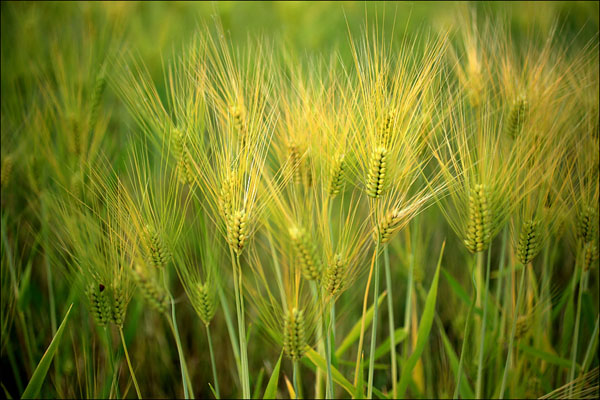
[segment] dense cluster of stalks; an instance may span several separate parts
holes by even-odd
[[[288,397],[297,398],[512,397],[593,397],[598,395],[598,209],[600,188],[598,174],[598,39],[564,41],[556,24],[539,36],[512,37],[506,21],[463,12],[458,27],[402,35],[398,27],[367,26],[361,35],[349,34],[347,54],[321,54],[307,61],[282,44],[250,38],[238,46],[218,23],[198,26],[195,36],[164,63],[164,83],[154,78],[141,57],[124,46],[118,28],[92,37],[84,28],[69,27],[80,39],[68,46],[51,44],[52,60],[37,72],[6,71],[3,38],[2,107],[2,360],[4,395],[35,397],[52,389],[58,397]],[[52,344],[40,335],[42,322],[50,325]],[[30,294],[30,280],[44,284],[42,293]],[[36,323],[30,308],[43,309],[44,318]]]

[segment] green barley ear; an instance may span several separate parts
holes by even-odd
[[[598,244],[594,241],[590,241],[585,244],[583,249],[584,257],[584,271],[588,271],[592,266],[599,258],[599,249]]]
[[[292,140],[288,145],[288,156],[289,160],[293,173],[293,180],[294,184],[299,185],[302,183],[302,179],[301,158],[300,151],[298,145]]]
[[[153,225],[147,224],[144,230],[144,244],[146,248],[148,261],[152,265],[158,267],[163,267],[170,261],[171,255],[159,232],[157,232]]]
[[[366,191],[367,195],[373,198],[379,198],[384,188],[387,166],[387,158],[388,152],[385,147],[380,146],[375,148],[371,154],[368,174]]]
[[[306,154],[304,158],[301,162],[300,164],[301,170],[302,181],[304,188],[308,191],[311,187],[313,184],[313,172],[311,168],[310,167],[310,159],[309,154]]]
[[[506,131],[508,136],[514,139],[519,135],[523,127],[529,108],[529,104],[525,96],[521,95],[513,104],[510,111],[506,127]]]
[[[521,230],[517,247],[517,256],[520,262],[524,265],[526,265],[534,259],[541,249],[542,245],[541,235],[544,234],[539,231],[540,227],[540,220],[530,220],[523,223]]]
[[[96,322],[99,326],[104,327],[111,320],[111,306],[108,292],[103,284],[92,283],[88,288],[87,292],[90,305],[91,311]]]
[[[529,332],[533,325],[533,313],[529,313],[519,316],[517,319],[515,333],[515,339],[517,340],[522,338],[526,336]]]
[[[0,174],[0,187],[4,187],[3,188],[7,186],[10,179],[14,161],[12,155],[8,155],[2,159]]]
[[[594,240],[596,236],[598,225],[598,214],[597,209],[590,206],[586,206],[578,216],[578,230],[577,234],[579,239],[581,240],[583,244],[590,242]]]
[[[482,184],[476,184],[473,188],[469,197],[469,215],[467,225],[466,238],[464,242],[467,248],[474,253],[486,250],[489,244],[491,237],[492,223],[493,217],[489,205],[489,194],[486,186]]]
[[[325,272],[324,277],[323,286],[328,293],[333,296],[337,294],[343,289],[342,286],[344,275],[345,270],[347,265],[341,254],[338,253],[334,255],[333,260],[329,263]]]
[[[293,361],[297,361],[301,359],[304,353],[304,350],[307,344],[305,333],[305,323],[303,311],[293,307],[292,311],[286,314],[284,322],[284,351]]]
[[[186,183],[191,184],[194,182],[194,175],[189,151],[187,147],[185,135],[180,129],[174,128],[172,132],[172,142],[173,154],[176,160],[176,167],[179,181],[184,184]]]
[[[335,197],[341,191],[343,183],[345,163],[345,154],[339,154],[334,157],[330,170],[329,177],[329,183],[328,192],[331,197]]]
[[[208,326],[215,315],[216,309],[216,297],[214,288],[208,281],[203,284],[198,281],[196,288],[196,293],[194,297],[192,297],[193,306],[198,313],[201,320]]]
[[[234,179],[236,171],[234,170],[228,170],[227,174],[223,180],[221,186],[219,193],[218,202],[219,209],[225,221],[228,221],[232,214],[233,204],[233,197]]]
[[[310,280],[318,280],[321,276],[321,264],[317,256],[316,248],[310,237],[305,229],[294,226],[295,227],[290,228],[289,233],[300,263],[301,271],[305,279]]]
[[[385,243],[389,241],[394,233],[396,232],[402,219],[402,215],[398,209],[394,209],[385,215],[384,218],[380,221],[378,227],[373,228],[373,240],[377,241],[379,235],[380,243]]]
[[[237,254],[241,253],[245,245],[246,241],[248,237],[248,223],[247,214],[244,209],[241,209],[232,214],[228,220],[227,231],[227,238],[228,242],[231,247]]]
[[[124,322],[127,304],[126,299],[125,293],[122,287],[118,286],[113,289],[112,315],[112,322],[118,326],[122,326]]]
[[[100,103],[107,84],[105,69],[106,68],[102,67],[97,75],[94,87],[92,94],[91,102],[90,115],[90,128],[94,127],[97,120]]]
[[[245,120],[245,114],[243,106],[239,105],[235,105],[230,107],[230,112],[232,116],[235,129],[237,133],[240,146],[240,151],[246,147],[248,140],[248,134],[246,125]]]
[[[163,288],[159,286],[153,278],[149,276],[147,269],[139,263],[134,269],[134,278],[141,291],[143,296],[150,304],[154,309],[160,313],[164,313],[167,311],[169,304],[169,297]]]
[[[394,119],[394,115],[395,115],[394,111],[389,111],[382,120],[381,125],[379,130],[378,143],[380,147],[388,148],[390,143]]]

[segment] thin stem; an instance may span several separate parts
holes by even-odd
[[[362,373],[361,364],[362,354],[362,350],[364,342],[364,335],[365,329],[367,308],[370,285],[372,278],[375,261],[377,254],[378,253],[374,252],[368,277],[363,300],[363,307],[361,321],[361,327],[357,352],[357,357],[355,369],[354,382],[355,388],[358,384],[359,373]]]
[[[572,382],[574,380],[576,367],[576,362],[578,345],[579,329],[581,313],[581,309],[583,286],[584,279],[583,278],[583,271],[581,271],[576,264],[576,272],[579,278],[579,284],[577,302],[577,307],[575,324],[574,331],[572,336],[571,361],[571,365],[570,369],[568,382]],[[573,385],[571,384],[568,398],[572,398]]]
[[[480,342],[478,368],[476,386],[476,398],[482,398],[483,372],[483,364],[485,345],[486,324],[488,303],[488,296],[490,275],[491,253],[491,242],[488,249],[484,295],[483,302],[483,317],[480,335]],[[483,251],[478,254],[478,259],[483,259]]]
[[[239,255],[232,255],[234,271],[234,279],[236,299],[236,305],[238,324],[238,330],[241,365],[241,378],[243,398],[251,398],[250,390],[248,364],[246,340],[245,321],[243,301],[243,290],[241,269]]]
[[[368,392],[367,397],[371,400],[373,391],[373,379],[374,371],[375,355],[377,332],[378,308],[379,282],[379,266],[378,255],[380,244],[379,235],[376,243],[375,252],[376,256],[375,261],[375,266],[374,297],[373,304],[374,310],[373,314],[372,327],[371,342],[369,360],[368,385]]]
[[[220,397],[220,393],[217,374],[216,367],[211,336],[209,325],[205,325],[208,343],[211,362],[212,371],[213,375],[215,392],[216,394],[216,398],[219,399]]]
[[[470,322],[472,318],[472,314],[475,307],[477,297],[477,293],[476,276],[475,278],[476,271],[474,268],[472,271],[471,278],[474,292],[465,323],[464,333],[460,356],[459,360],[459,364],[457,374],[457,381],[454,392],[453,399],[458,399],[459,390],[461,382],[462,376],[462,370],[464,361],[465,347],[468,340]]]
[[[112,341],[109,330],[109,326],[104,326],[104,330],[106,337],[107,345],[107,349],[109,360],[111,367],[111,371],[112,375],[110,391],[109,397],[113,398],[112,397],[112,391],[115,384],[116,371],[115,366],[115,361],[113,355],[113,351]],[[119,398],[118,385],[116,385],[116,397]]]
[[[397,389],[397,372],[396,349],[395,336],[394,313],[393,306],[392,283],[390,267],[389,253],[388,246],[384,246],[384,261],[386,280],[386,288],[388,293],[387,297],[389,320],[390,354],[391,367],[392,393],[394,398],[398,398]]]
[[[513,318],[511,325],[511,334],[509,340],[509,344],[508,353],[504,370],[503,375],[500,391],[499,398],[504,398],[504,394],[505,390],[509,367],[511,363],[512,352],[516,328],[516,324],[521,304],[522,297],[523,293],[526,270],[525,265],[523,265],[518,291],[516,308],[514,313]]]
[[[142,399],[142,397],[136,377],[131,363],[126,344],[123,332],[122,327],[119,327],[120,336],[121,338],[122,344],[126,358],[132,380],[133,381],[136,392],[138,399]]]
[[[299,368],[298,361],[293,361],[293,386],[295,394],[295,398],[298,399],[300,398],[300,394],[299,390],[298,381]]]
[[[328,399],[334,399],[334,392],[333,387],[334,383],[332,377],[331,365],[332,345],[332,338],[331,336],[332,328],[331,328],[334,323],[334,303],[332,300],[330,307],[330,322],[328,327],[326,330],[326,348],[327,356],[326,354],[327,368],[327,374],[326,397]]]

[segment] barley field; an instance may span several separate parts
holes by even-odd
[[[399,2],[127,2],[121,3],[1,2],[1,397],[12,398],[599,398],[599,2],[439,3]]]

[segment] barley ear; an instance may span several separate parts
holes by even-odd
[[[343,183],[344,171],[345,166],[344,164],[345,158],[345,154],[339,154],[334,157],[330,170],[329,177],[329,182],[328,193],[331,197],[335,197],[341,191]]]
[[[288,230],[298,258],[302,273],[305,279],[310,280],[318,280],[321,276],[321,264],[316,253],[316,249],[307,232],[304,228],[299,228],[295,226]]]
[[[91,311],[96,322],[99,326],[104,327],[111,320],[111,306],[106,287],[102,284],[91,283],[88,288],[87,293]]]
[[[530,220],[523,223],[521,230],[517,247],[517,256],[520,262],[525,265],[532,261],[542,248],[542,242],[541,238],[542,232],[539,231],[540,226],[540,222],[536,220]]]
[[[165,290],[156,283],[155,280],[148,276],[148,272],[145,267],[138,263],[134,269],[134,273],[133,275],[136,282],[140,289],[143,296],[150,304],[154,309],[160,313],[164,313],[167,311],[169,304],[169,298]]]
[[[367,179],[366,191],[367,195],[373,198],[379,198],[384,188],[387,166],[387,158],[388,152],[385,147],[380,146],[375,148],[371,154]]]
[[[467,248],[474,253],[486,250],[491,239],[492,221],[492,214],[489,205],[489,197],[487,187],[482,184],[476,184],[473,188],[469,197],[469,215],[467,223],[466,238],[464,242]]]
[[[344,273],[346,269],[346,263],[343,258],[341,254],[338,253],[334,255],[332,261],[328,265],[326,270],[324,274],[323,286],[328,293],[333,296],[339,293],[343,288],[342,286],[343,282]]]
[[[305,323],[303,311],[296,308],[294,308],[286,314],[284,322],[284,351],[293,361],[297,361],[301,359],[304,353],[304,350],[307,344],[305,334]]]

